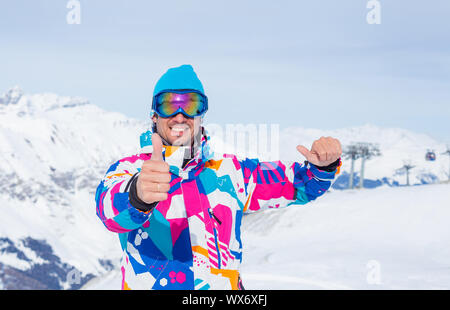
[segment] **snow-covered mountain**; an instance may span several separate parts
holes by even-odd
[[[0,97],[0,213],[0,288],[11,289],[41,288],[60,289],[77,289],[93,278],[101,276],[117,266],[121,254],[117,236],[107,231],[96,217],[94,196],[97,185],[111,163],[123,157],[139,151],[139,135],[148,127],[145,122],[131,119],[118,113],[104,111],[83,98],[61,96],[49,93],[29,95],[16,86]],[[445,145],[427,136],[400,129],[389,129],[367,126],[329,131],[296,127],[283,129],[280,133],[280,158],[286,160],[304,160],[295,148],[298,143],[307,146],[321,136],[331,136],[339,138],[344,146],[349,143],[362,141],[380,144],[382,156],[366,162],[366,177],[370,185],[405,183],[405,176],[397,175],[396,170],[403,165],[403,160],[410,160],[416,165],[411,174],[411,182],[415,184],[446,179],[448,160],[439,154],[445,150]],[[344,188],[349,169],[349,161],[344,161],[343,171],[334,188]],[[424,156],[427,149],[434,149],[438,155],[436,162],[426,162]],[[357,162],[355,172],[360,171]]]
[[[16,86],[0,98],[0,213],[0,285],[7,289],[36,288],[64,289],[80,287],[84,282],[112,268],[119,258],[117,237],[106,230],[96,217],[94,199],[96,187],[109,165],[126,155],[137,152],[139,135],[145,126],[142,122],[129,119],[120,114],[103,111],[84,98],[58,96],[53,93],[26,95]]]

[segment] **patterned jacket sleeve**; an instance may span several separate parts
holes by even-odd
[[[140,210],[135,206],[130,203],[130,188],[138,176],[139,171],[128,160],[121,160],[111,166],[97,188],[95,199],[96,199],[96,213],[108,230],[119,233],[127,232],[135,229],[139,227],[148,220],[154,208],[152,208],[145,212]]]
[[[244,185],[246,197],[244,212],[252,212],[272,208],[280,208],[292,205],[303,205],[323,195],[330,187],[335,177],[339,172],[342,162],[340,158],[330,166],[334,170],[319,168],[308,162],[301,164],[296,162],[285,164],[281,161],[267,162],[261,162],[256,159],[247,159],[240,161],[240,163],[244,179]]]

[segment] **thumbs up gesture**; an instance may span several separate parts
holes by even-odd
[[[329,165],[337,160],[341,156],[342,152],[341,144],[339,140],[331,137],[321,137],[321,138],[313,142],[311,150],[308,150],[305,146],[301,145],[297,145],[297,150],[305,157],[307,161],[319,167],[324,167]]]
[[[167,192],[170,190],[171,175],[169,171],[169,165],[163,161],[162,148],[163,147],[161,138],[158,134],[154,133],[151,138],[152,138],[153,152],[151,158],[143,163],[142,168],[137,180],[136,187],[137,195],[139,199],[148,204],[154,203],[154,202],[166,200],[168,196]]]

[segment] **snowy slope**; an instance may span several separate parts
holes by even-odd
[[[144,126],[141,122],[130,120],[123,115],[103,111],[83,98],[63,97],[53,94],[24,95],[19,88],[14,88],[0,98],[0,213],[0,280],[5,288],[22,288],[22,282],[31,283],[29,288],[75,288],[91,277],[99,275],[115,265],[119,257],[117,236],[107,231],[95,215],[94,194],[99,181],[110,164],[126,155],[137,151],[138,137]],[[68,284],[67,275],[72,270],[79,272],[80,280]]]
[[[244,237],[247,250],[243,271],[243,276],[248,288],[265,289],[450,289],[450,227],[448,223],[450,216],[450,183],[417,187],[402,187],[398,188],[382,187],[371,189],[344,191],[333,191],[308,206],[284,209],[279,212],[274,211],[245,218],[246,224]],[[378,270],[379,276],[373,276]]]
[[[112,278],[118,276],[117,267],[120,256],[118,239],[116,235],[107,231],[96,217],[94,195],[97,185],[111,163],[123,157],[138,152],[139,134],[146,129],[147,124],[116,113],[104,111],[83,98],[62,96],[49,93],[28,95],[16,86],[0,97],[0,213],[0,288],[78,288],[90,280],[112,286],[112,282],[101,276]],[[448,160],[440,155],[435,163],[424,162],[423,155],[427,148],[443,151],[445,146],[429,137],[400,129],[386,129],[368,125],[357,128],[349,128],[332,131],[323,131],[315,129],[293,128],[282,130],[280,134],[280,157],[284,160],[303,160],[302,156],[294,149],[297,144],[311,145],[312,141],[322,136],[333,136],[339,138],[343,144],[361,140],[379,143],[384,156],[367,162],[366,176],[375,180],[382,178],[397,179],[402,185],[404,176],[395,176],[395,170],[401,165],[405,154],[411,154],[419,167],[412,172],[418,174],[411,178],[416,184],[421,182],[421,173],[433,174],[441,179],[447,178],[442,171],[446,169]],[[81,276],[79,281],[71,281],[69,275],[74,271]],[[343,176],[350,165],[344,162]],[[350,195],[345,192],[336,192],[332,195]],[[213,141],[221,143],[217,137],[213,137]],[[251,284],[253,280],[251,275],[247,283]],[[265,154],[259,154],[263,159]]]
[[[448,223],[450,216],[450,183],[417,187],[381,187],[374,189],[339,191],[333,191],[308,205],[252,214],[244,217],[242,238],[244,249],[242,275],[245,289],[315,289],[450,289],[450,227]],[[103,278],[92,280],[83,289],[120,289],[121,277],[119,270],[114,270]]]

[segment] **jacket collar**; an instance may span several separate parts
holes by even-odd
[[[203,126],[201,129],[201,140],[198,142],[199,146],[194,145],[193,147],[185,146],[181,146],[163,145],[163,158],[170,166],[170,172],[184,179],[188,179],[192,177],[192,173],[197,174],[203,169],[204,163],[214,156],[210,151],[209,142],[210,138]],[[153,153],[153,146],[147,146],[141,150],[141,153]],[[188,161],[184,168],[185,158]]]

